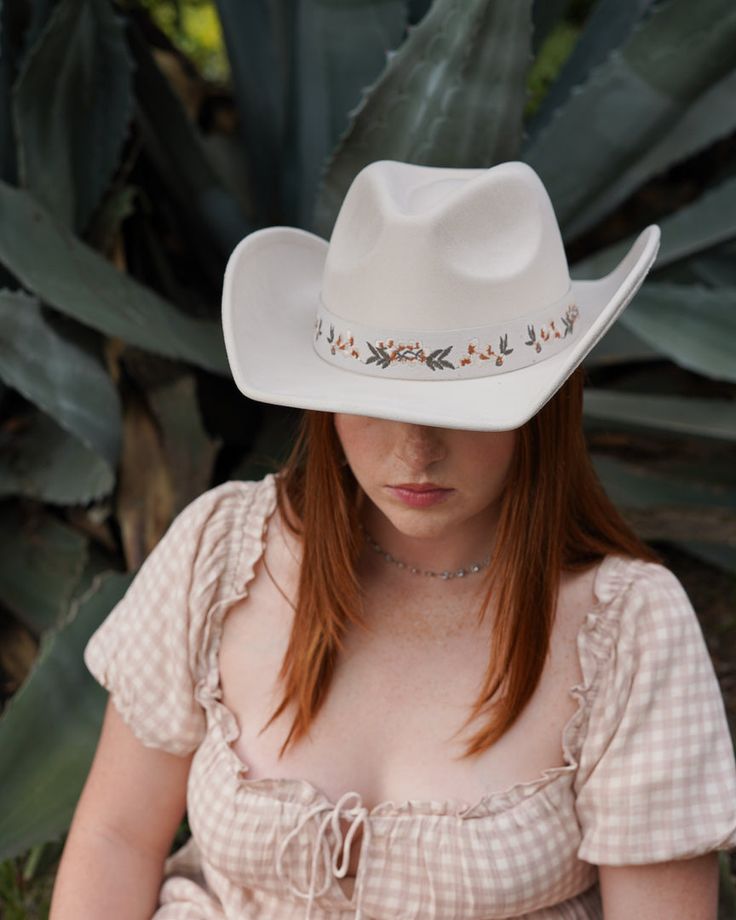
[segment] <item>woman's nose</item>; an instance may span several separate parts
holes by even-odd
[[[446,446],[439,430],[431,426],[427,426],[402,423],[398,438],[398,451],[401,457],[410,465],[415,466],[437,461],[445,456]]]

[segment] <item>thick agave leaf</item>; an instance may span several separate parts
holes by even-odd
[[[3,502],[0,506],[0,601],[8,608],[29,628],[38,635],[55,625],[66,610],[78,585],[88,558],[88,540],[75,530],[38,508],[24,514],[17,502]]]
[[[736,573],[736,544],[732,545],[694,541],[678,541],[679,545],[698,558],[725,571]],[[736,896],[733,901],[733,911],[725,916],[736,916]]]
[[[643,341],[619,322],[616,322],[587,356],[584,360],[586,367],[592,367],[604,365],[612,365],[633,362],[649,361],[661,357],[658,351]]]
[[[592,200],[587,202],[576,218],[566,226],[567,239],[575,239],[609,213],[632,193],[652,177],[663,174],[667,169],[706,148],[736,130],[736,68],[734,71],[705,91],[685,112],[682,118],[654,144],[646,149]]]
[[[478,167],[516,158],[520,142],[527,73],[531,58],[531,0],[436,0],[419,24],[409,29],[408,38],[390,59],[377,82],[366,90],[326,168],[315,214],[315,232],[329,238],[336,215],[353,178],[365,165],[378,159],[394,159],[418,164],[451,167]]]
[[[736,176],[706,191],[691,203],[659,221],[661,232],[661,242],[655,265],[657,270],[676,262],[708,251],[712,248],[736,237]],[[572,277],[601,277],[615,266],[632,245],[637,234],[632,235],[574,264],[571,268]]]
[[[263,419],[257,436],[251,448],[232,471],[231,478],[238,480],[259,480],[269,473],[274,472],[284,464],[292,447],[298,424],[298,414],[291,408],[279,406],[268,406],[263,415]]]
[[[736,441],[736,403],[730,400],[645,394],[586,388],[584,396],[584,411],[587,418],[664,431],[674,434],[690,435]]]
[[[147,154],[156,165],[159,177],[179,206],[177,214],[190,239],[190,247],[197,259],[217,282],[221,282],[224,261],[238,242],[254,228],[239,206],[236,197],[224,187],[222,179],[208,158],[200,137],[178,98],[153,59],[149,46],[137,27],[132,22],[129,28],[130,44],[135,60],[136,120]]]
[[[15,182],[16,178],[16,159],[15,142],[11,117],[11,89],[15,76],[15,70],[14,66],[15,54],[10,26],[11,20],[8,8],[8,3],[0,1],[0,179],[4,181]]]
[[[83,660],[83,650],[90,636],[122,596],[131,581],[131,575],[110,574],[96,581],[66,625],[45,635],[33,670],[0,719],[0,851],[0,859],[14,857],[36,844],[57,838],[67,830],[92,761],[102,721],[107,695],[88,672]]]
[[[199,143],[206,154],[208,160],[229,193],[236,202],[244,215],[253,215],[254,219],[252,226],[242,235],[245,235],[262,222],[262,210],[256,206],[254,189],[251,185],[252,180],[245,168],[243,146],[238,135],[212,132],[205,135],[197,135]]]
[[[736,244],[731,242],[720,245],[680,264],[686,265],[693,274],[697,281],[713,287],[724,286],[736,288]]]
[[[524,145],[522,149],[522,158],[533,144],[538,134],[549,122],[561,105],[566,102],[573,90],[585,83],[593,68],[600,64],[629,37],[631,30],[654,0],[598,0],[587,19],[573,50],[528,126]],[[534,9],[536,18],[538,8],[549,6],[541,0],[536,0]]]
[[[61,221],[79,231],[84,228],[116,168],[132,112],[131,63],[126,44],[123,23],[108,0],[61,0],[54,9],[38,39],[26,55],[13,92],[15,124],[18,144],[18,166],[21,183]]]
[[[538,172],[551,196],[559,222],[564,231],[589,202],[604,192],[642,152],[655,144],[670,130],[703,92],[733,71],[736,40],[736,7],[731,0],[672,0],[658,5],[633,30],[628,40],[591,73],[590,78],[578,92],[573,93],[524,154],[524,159]]]
[[[33,3],[27,4],[29,16],[27,24],[22,37],[22,49],[19,55],[22,59],[36,42],[43,31],[57,1],[58,0],[33,0]],[[5,2],[2,6],[9,7],[13,7],[12,2]]]
[[[662,540],[673,542],[688,551],[694,551],[690,544],[695,533],[701,546],[709,545],[711,549],[709,560],[729,571],[733,561],[733,551],[736,546],[736,490],[725,485],[664,475],[639,464],[624,463],[609,456],[593,454],[595,468],[608,494],[640,536],[646,540]]]
[[[137,569],[160,539],[174,516],[174,498],[172,478],[163,449],[160,429],[146,401],[132,393],[124,405],[124,438],[116,494],[116,515],[120,529],[127,569]]]
[[[167,385],[159,387],[148,393],[149,402],[159,424],[162,435],[162,448],[169,472],[173,489],[173,513],[177,513],[205,490],[211,482],[215,457],[220,442],[210,439],[203,427],[198,406],[195,381],[192,375],[187,375]]]
[[[279,58],[275,34],[280,24],[273,3],[268,0],[216,0],[231,71],[232,85],[239,116],[242,140],[249,169],[252,175],[252,186],[260,222],[273,223],[279,210],[279,171],[284,129],[285,88],[286,72],[285,62]]]
[[[229,373],[220,322],[192,318],[183,314],[146,287],[120,272],[109,262],[79,240],[45,211],[27,192],[0,182],[0,260],[24,285],[46,303],[86,325],[156,353],[184,360],[217,373]]]
[[[593,453],[593,464],[609,496],[622,508],[646,509],[665,508],[694,508],[705,509],[710,513],[717,509],[725,510],[731,518],[731,524],[736,537],[736,489],[721,483],[677,476],[655,471],[642,464],[625,462],[606,455]],[[708,542],[708,535],[704,532],[698,536]]]
[[[21,420],[12,431],[0,431],[0,497],[19,495],[58,505],[84,504],[107,495],[111,492],[115,484],[114,473],[107,461],[60,427],[49,417],[39,411],[29,418]]]
[[[427,13],[431,5],[432,0],[407,0],[408,16],[408,23],[413,25],[418,23]],[[548,0],[551,4],[553,0]]]
[[[88,343],[72,328],[63,329],[52,323],[42,311],[38,301],[24,293],[0,290],[0,377],[52,417],[62,427],[80,439],[85,445],[101,454],[112,468],[117,463],[121,437],[121,410],[117,392],[108,374]]]
[[[293,140],[287,147],[287,155],[294,158],[294,177],[299,199],[294,217],[298,226],[310,228],[317,189],[324,163],[344,130],[347,116],[360,102],[362,89],[375,81],[386,63],[387,52],[400,44],[406,25],[406,0],[371,0],[359,3],[338,4],[331,0],[305,0],[298,5],[292,105],[288,114],[294,119]]]
[[[639,337],[680,366],[714,379],[736,382],[736,367],[733,344],[736,333],[736,288],[724,288],[712,289],[698,286],[650,282],[642,286],[635,299],[618,320]]]

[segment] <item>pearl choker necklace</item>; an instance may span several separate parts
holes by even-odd
[[[412,566],[402,561],[398,560],[389,553],[381,548],[365,529],[363,525],[359,521],[359,525],[367,541],[374,551],[383,556],[385,560],[394,564],[399,568],[407,570],[410,574],[415,575],[419,574],[431,577],[438,577],[446,580],[453,578],[465,577],[467,575],[476,573],[487,567],[490,562],[490,554],[481,562],[477,562],[466,568],[461,568],[453,571],[445,570],[441,572],[437,572],[430,570],[423,570],[415,566]]]

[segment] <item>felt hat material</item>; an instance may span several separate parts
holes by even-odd
[[[223,284],[222,319],[227,354],[236,385],[247,397],[268,403],[469,430],[505,430],[520,427],[548,401],[626,308],[654,262],[661,232],[656,224],[645,227],[616,267],[601,279],[571,281],[559,227],[547,191],[535,171],[524,162],[509,161],[484,170],[428,167],[386,160],[371,163],[357,174],[345,197],[329,240],[293,227],[270,227],[250,233],[235,248],[228,261]]]

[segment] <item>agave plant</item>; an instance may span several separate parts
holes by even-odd
[[[564,23],[566,0],[217,0],[232,78],[227,87],[208,84],[133,0],[5,0],[0,6],[0,442],[0,602],[34,641],[16,680],[9,679],[0,721],[0,859],[38,851],[65,833],[92,757],[106,697],[83,665],[81,650],[179,508],[216,480],[262,476],[288,448],[291,412],[244,401],[230,380],[218,320],[224,262],[239,239],[255,228],[283,222],[329,236],[342,198],[358,170],[375,159],[399,159],[427,165],[475,167],[521,158],[535,168],[550,193],[576,277],[597,277],[611,268],[643,225],[659,222],[663,241],[654,269],[620,320],[587,359],[586,425],[601,479],[640,532],[731,572],[736,570],[735,362],[732,357],[736,320],[736,166],[732,139],[736,124],[736,9],[731,0],[597,0],[539,105],[528,88]],[[708,179],[685,185],[676,176],[701,157]]]

